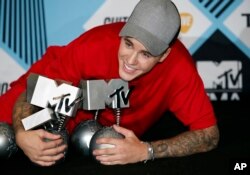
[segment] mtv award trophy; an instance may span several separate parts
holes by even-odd
[[[78,102],[82,101],[81,90],[78,88],[65,83],[58,85],[56,81],[36,74],[32,74],[28,77],[27,86],[28,86],[27,91],[27,101],[31,104],[36,106],[42,108],[41,110],[21,120],[25,130],[29,130],[42,126],[46,130],[52,133],[61,135],[63,139],[65,144],[68,144],[68,134],[65,126],[69,118],[75,116],[75,115],[80,103]],[[62,161],[65,157],[57,162],[58,163]],[[51,141],[47,139],[43,141]],[[67,151],[65,151],[65,156],[66,156]]]
[[[90,141],[92,137],[96,132],[102,128],[101,124],[98,123],[98,119],[100,111],[105,108],[104,97],[105,99],[105,87],[106,83],[102,80],[82,80],[80,83],[80,87],[82,90],[83,103],[82,108],[85,110],[94,111],[94,119],[92,119],[85,121],[80,122],[74,130],[72,134],[71,140],[72,144],[77,151],[84,156],[89,156],[90,154],[89,150],[90,142]]]
[[[127,82],[120,79],[112,79],[108,84],[108,85],[105,92],[106,96],[105,103],[106,103],[108,107],[112,108],[115,112],[116,120],[116,124],[120,126],[121,108],[125,108],[129,107],[129,101],[128,99],[131,92],[132,91],[128,88],[128,84]],[[109,127],[104,127],[96,132],[93,136],[90,142],[90,154],[92,154],[93,150],[98,149],[102,149],[107,148],[114,147],[114,145],[108,144],[97,144],[96,141],[99,138],[107,137],[118,138],[122,139],[125,137],[123,135],[115,131],[113,127]],[[95,158],[94,155],[93,158]]]

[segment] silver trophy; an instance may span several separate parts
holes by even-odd
[[[89,150],[90,145],[90,141],[95,133],[102,128],[102,125],[98,123],[97,118],[98,120],[98,115],[99,111],[97,110],[96,109],[94,119],[83,121],[79,123],[73,131],[71,138],[71,141],[74,147],[78,152],[84,156],[88,156],[90,155]]]
[[[18,148],[15,141],[15,135],[13,129],[9,124],[2,122],[0,122],[0,159],[7,159],[9,158],[17,152]]]
[[[129,96],[131,92],[131,88],[129,90],[128,83],[120,79],[112,79],[108,84],[106,91],[106,95],[107,99],[105,101],[108,107],[112,108],[114,110],[116,119],[116,124],[120,126],[121,108],[125,108],[129,107]],[[123,139],[124,137],[123,135],[115,131],[113,127],[103,127],[103,128],[97,131],[93,136],[90,142],[90,154],[92,154],[93,150],[97,149],[101,149],[114,147],[114,145],[108,144],[97,144],[96,141],[98,138],[109,137]],[[94,159],[96,158],[92,155]]]
[[[25,130],[28,130],[40,127],[41,126],[46,130],[52,133],[61,135],[63,139],[65,144],[68,144],[68,137],[69,139],[68,133],[65,127],[67,122],[70,117],[74,117],[79,107],[82,100],[81,91],[80,89],[64,82],[59,84],[54,80],[40,75],[34,74],[30,74],[27,81],[27,102],[35,106],[42,108],[43,109],[21,120]],[[62,162],[65,157],[60,160],[56,163]],[[66,157],[67,149],[64,153]],[[46,139],[43,141],[51,141]]]
[[[106,108],[105,107],[106,89],[104,88],[106,84],[104,80],[82,80],[80,83],[80,87],[82,90],[82,96],[84,100],[83,99],[82,108],[85,110],[93,111],[95,112],[94,119],[89,120],[80,122],[77,126],[73,131],[71,139],[73,145],[79,153],[85,156],[89,156],[89,151],[90,141],[95,133],[103,127],[98,123],[98,121],[99,111]]]
[[[99,112],[107,107],[114,109],[116,116],[116,122],[119,126],[120,120],[120,108],[129,107],[129,103],[128,98],[129,94],[128,83],[120,79],[113,79],[107,83],[107,82],[103,80],[82,80],[80,83],[80,87],[82,90],[82,95],[84,100],[81,107],[85,110],[95,111],[95,115],[94,119],[81,122],[74,130],[72,136],[72,142],[75,148],[82,154],[86,156],[92,155],[92,150],[98,146],[105,146],[103,145],[95,145],[95,140],[103,134],[109,137],[123,137],[122,135],[114,131],[112,127],[105,127],[101,126],[98,122],[98,118]]]
[[[81,99],[82,101],[81,91],[80,89],[69,84],[64,83],[58,84],[55,80],[39,75],[35,74],[31,74],[28,78],[27,85],[27,102],[38,107],[44,108],[43,109],[23,119],[22,122],[25,130],[33,129],[39,126],[43,125],[47,128],[51,127],[52,129],[60,131],[65,125],[68,118],[75,116],[77,110],[78,110]]]

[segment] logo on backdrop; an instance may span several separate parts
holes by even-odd
[[[218,62],[210,61],[197,61],[197,68],[200,75],[203,81],[206,90],[208,94],[208,95],[212,101],[239,101],[240,99],[240,92],[242,92],[243,85],[242,80],[242,61],[238,61],[234,60],[236,61],[223,61],[219,63]],[[206,72],[210,72],[209,74]]]
[[[181,33],[187,33],[189,31],[193,24],[193,16],[189,13],[183,13],[179,14],[181,15]]]

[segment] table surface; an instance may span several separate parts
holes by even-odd
[[[235,157],[223,153],[216,149],[212,151],[205,153],[198,154],[190,156],[178,158],[169,158],[159,159],[145,163],[142,162],[134,164],[123,165],[105,166],[98,163],[89,157],[84,157],[74,152],[68,152],[66,159],[62,162],[56,165],[49,167],[41,167],[36,165],[29,161],[30,160],[21,153],[23,152],[19,152],[14,156],[7,160],[1,160],[1,172],[5,172],[4,175],[8,175],[11,174],[16,175],[20,174],[27,175],[68,175],[78,175],[82,174],[91,175],[96,175],[100,174],[105,175],[117,175],[115,174],[124,175],[134,175],[132,174],[141,175],[145,174],[150,175],[166,174],[195,175],[202,174],[200,175],[222,174],[224,175],[229,174],[230,170],[232,170],[231,161],[233,161]]]
[[[152,161],[148,161],[146,164],[142,162],[133,164],[123,165],[107,166],[101,165],[95,161],[90,157],[85,157],[74,150],[71,144],[69,144],[69,150],[64,161],[52,167],[41,167],[34,164],[25,156],[21,150],[7,160],[5,159],[0,160],[0,175],[16,175],[20,174],[25,175],[99,175],[145,175],[159,175],[164,174],[172,175],[170,174],[179,175],[207,175],[218,174],[223,175],[232,174],[233,166],[237,160],[250,160],[250,117],[245,113],[247,109],[242,112],[232,112],[230,108],[223,108],[223,112],[217,112],[218,117],[218,124],[220,131],[220,141],[217,149],[207,152],[184,157],[159,159]],[[179,123],[171,114],[167,114],[157,123],[143,136],[142,140],[155,140],[170,137],[184,131],[186,128]]]

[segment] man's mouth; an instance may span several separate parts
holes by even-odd
[[[124,64],[124,68],[125,72],[132,73],[135,71],[137,70],[131,67],[126,64]]]

